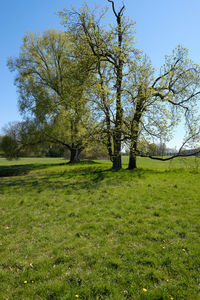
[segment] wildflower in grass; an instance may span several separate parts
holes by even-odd
[[[34,280],[32,280],[31,283],[34,283]]]
[[[161,247],[164,249],[165,249],[165,246]]]
[[[25,279],[24,284],[27,284],[27,281]]]
[[[147,292],[147,289],[145,288],[143,288],[143,292]]]
[[[79,295],[77,294],[74,296],[77,298],[79,298]]]
[[[173,296],[172,298],[171,296],[170,300],[174,300]]]
[[[182,251],[185,252],[186,251],[183,247]]]

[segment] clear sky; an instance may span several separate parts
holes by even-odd
[[[126,15],[137,22],[136,29],[136,46],[144,51],[151,59],[154,67],[159,68],[163,63],[165,54],[170,54],[177,45],[181,44],[190,50],[190,56],[195,62],[200,64],[200,19],[199,15],[200,9],[200,0],[123,0],[126,7]],[[17,106],[17,98],[18,98],[14,84],[14,74],[10,73],[6,65],[7,56],[17,56],[19,52],[22,42],[22,38],[27,31],[34,32],[42,32],[47,29],[54,28],[64,28],[60,24],[60,18],[54,13],[65,8],[69,9],[72,6],[79,7],[83,4],[83,0],[8,0],[2,1],[0,7],[0,35],[1,39],[0,54],[0,133],[2,127],[10,121],[17,121],[21,120]],[[88,0],[87,3],[91,8],[96,4],[101,7],[110,4],[105,0]],[[181,127],[170,146],[174,145],[178,146],[180,143],[179,139],[183,131]],[[122,1],[117,0],[115,1],[119,7]]]

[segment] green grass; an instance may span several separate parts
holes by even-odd
[[[133,171],[123,170],[116,172],[110,170],[112,164],[107,161],[85,162],[70,166],[62,159],[25,159],[9,162],[0,157],[0,299],[76,299],[76,295],[81,299],[112,299],[116,300],[131,299],[156,300],[167,299],[199,299],[200,271],[199,258],[199,190],[200,174],[198,168],[198,161],[193,158],[164,163],[147,159],[138,159],[138,170]],[[128,160],[124,157],[124,169]]]

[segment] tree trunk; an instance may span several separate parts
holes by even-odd
[[[136,135],[131,137],[130,151],[129,158],[129,162],[128,169],[131,170],[136,169],[137,167],[136,161],[137,147],[138,133],[136,129],[135,131]]]
[[[142,94],[142,90],[139,89],[138,96],[136,103],[136,108],[134,116],[131,123],[131,143],[130,147],[129,164],[128,169],[131,170],[136,169],[137,167],[136,161],[137,147],[139,135],[139,126],[143,110],[143,104],[145,101],[145,99]]]
[[[136,156],[137,152],[137,148],[138,132],[137,135],[133,136],[135,137],[132,136],[131,144],[130,147],[129,162],[128,169],[131,170],[136,169],[137,167],[136,161],[137,157]]]
[[[129,159],[129,163],[128,168],[130,170],[136,169],[137,168],[136,159],[136,155],[132,152],[134,151],[130,151]]]
[[[113,161],[113,165],[112,169],[115,170],[120,170],[121,168],[121,155],[117,156],[114,156]]]
[[[112,160],[113,164],[112,169],[117,170],[121,169],[122,166],[121,161],[121,139],[119,141],[119,136],[117,140],[115,138],[114,141],[114,149],[113,162]],[[121,134],[120,137],[121,138]]]
[[[123,111],[121,101],[122,87],[123,69],[122,48],[122,41],[123,35],[122,31],[121,22],[122,12],[124,8],[124,5],[118,14],[117,15],[114,9],[114,2],[112,2],[113,6],[113,10],[117,18],[117,23],[118,46],[117,51],[118,49],[118,55],[117,59],[118,63],[114,65],[116,70],[117,75],[116,80],[116,114],[114,140],[114,145],[113,168],[114,170],[118,170],[122,168],[121,159],[121,143],[122,131],[123,115]]]
[[[82,150],[83,149],[76,148],[72,148],[71,151],[70,155],[70,159],[69,163],[76,163],[80,161],[80,154]]]

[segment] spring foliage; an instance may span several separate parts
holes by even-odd
[[[86,4],[78,10],[64,10],[60,12],[65,31],[50,30],[41,35],[27,34],[24,39],[19,58],[9,58],[8,65],[11,71],[17,71],[15,82],[19,92],[19,107],[21,112],[34,122],[42,139],[51,143],[59,143],[67,147],[78,161],[81,151],[95,141],[103,143],[107,148],[114,169],[121,169],[121,150],[124,145],[130,149],[129,169],[136,168],[136,155],[148,155],[138,146],[142,140],[149,144],[160,141],[164,142],[168,141],[173,137],[174,129],[182,122],[185,126],[185,138],[178,154],[179,156],[184,146],[194,145],[199,139],[199,123],[200,67],[189,59],[188,50],[179,45],[170,55],[165,57],[165,62],[159,71],[154,70],[148,57],[141,51],[135,48],[134,41],[135,32],[134,23],[124,16],[124,5],[117,11],[114,1],[108,0],[111,6],[114,19],[113,24],[106,26],[101,22],[107,10],[92,12]]]

